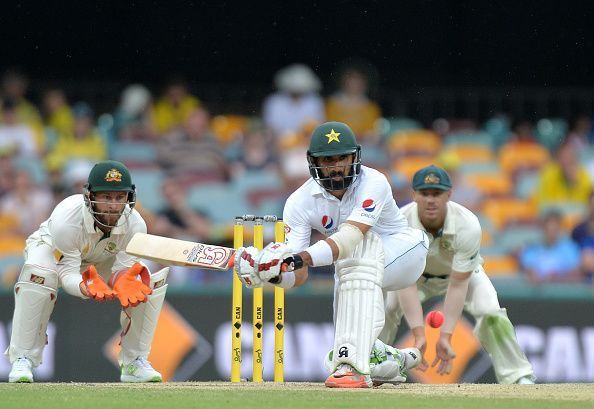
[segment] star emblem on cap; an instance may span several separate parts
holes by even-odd
[[[340,142],[339,138],[338,138],[341,133],[338,133],[333,130],[335,129],[331,129],[331,132],[327,134],[324,135],[327,137],[328,137],[328,144],[329,144],[334,141],[339,142]]]

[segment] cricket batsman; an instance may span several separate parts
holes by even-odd
[[[284,207],[283,218],[286,225],[286,243],[271,243],[261,251],[251,247],[239,249],[235,260],[236,272],[246,286],[253,287],[269,283],[286,288],[302,285],[308,278],[308,266],[335,265],[334,315],[335,335],[333,349],[326,359],[331,374],[324,384],[332,388],[367,388],[382,382],[398,383],[406,380],[406,370],[418,364],[419,351],[400,351],[379,342],[377,338],[384,325],[384,292],[408,287],[417,281],[423,271],[429,243],[424,231],[409,227],[408,222],[395,203],[390,184],[382,173],[361,164],[361,148],[348,124],[337,122],[327,122],[313,130],[307,155],[311,177],[289,197]],[[320,232],[327,237],[310,246],[312,228]]]
[[[122,382],[162,382],[162,377],[147,360],[159,315],[165,298],[168,267],[153,274],[135,258],[123,252],[134,233],[148,231],[145,222],[134,208],[136,195],[129,171],[122,163],[108,160],[97,163],[90,172],[84,193],[70,196],[59,203],[48,218],[26,241],[24,265],[14,289],[15,303],[10,344],[5,353],[13,366],[9,374],[9,382],[34,382],[32,369],[41,364],[43,349],[47,341],[46,328],[56,302],[59,286],[70,295],[99,302],[117,300],[122,308],[120,320],[122,328],[120,362]]]
[[[389,293],[386,300],[386,323],[379,339],[387,343],[393,343],[403,314],[415,338],[415,346],[423,352],[426,347],[423,314],[421,303],[431,298],[445,294],[444,309],[445,320],[440,330],[440,336],[436,346],[436,358],[432,364],[440,374],[447,374],[451,372],[456,354],[451,345],[451,336],[464,308],[476,319],[475,333],[481,344],[491,357],[498,382],[505,384],[533,384],[535,379],[531,365],[518,345],[513,326],[508,317],[505,309],[500,306],[496,291],[485,272],[480,254],[481,228],[478,218],[466,208],[450,200],[452,184],[449,176],[444,169],[434,166],[429,166],[416,172],[413,178],[414,202],[403,207],[402,211],[411,225],[425,231],[431,239],[425,270],[417,282],[405,289]],[[422,370],[427,369],[428,364],[424,359],[418,367]]]

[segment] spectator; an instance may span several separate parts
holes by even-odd
[[[577,116],[572,122],[570,129],[567,136],[567,139],[570,143],[575,145],[578,150],[581,149],[588,148],[590,139],[592,132],[592,121],[590,117],[586,115]]]
[[[186,192],[181,183],[179,183],[175,177],[170,177],[165,179],[161,186],[161,190],[166,203],[164,209],[157,213],[153,228],[154,234],[186,240],[198,242],[209,242],[211,227],[209,220],[202,214],[196,212],[188,206],[186,198]]]
[[[187,83],[181,78],[173,78],[168,81],[162,97],[156,103],[154,109],[154,123],[155,129],[159,136],[180,130],[186,122],[193,111],[201,104],[199,100],[189,93]]]
[[[519,261],[520,265],[527,275],[528,280],[534,284],[552,282],[575,282],[583,279],[580,269],[580,250],[577,244],[570,239],[562,230],[562,214],[558,210],[550,209],[542,215],[541,224],[543,235],[542,242],[530,245],[519,251]]]
[[[234,153],[231,164],[233,179],[238,178],[247,172],[254,171],[262,171],[279,173],[278,163],[274,149],[269,148],[274,145],[273,137],[269,131],[259,126],[251,126],[245,133],[239,147],[238,152]]]
[[[17,117],[18,121],[29,125],[37,127],[41,125],[41,117],[38,110],[26,97],[26,95],[29,83],[27,76],[19,70],[14,68],[6,71],[5,72],[2,78],[2,99],[10,99],[15,102]]]
[[[16,171],[13,159],[15,154],[15,152],[11,149],[0,149],[0,199],[14,189],[14,181],[16,177]]]
[[[151,104],[152,97],[150,92],[145,86],[138,84],[133,84],[126,87],[122,92],[120,104],[115,114],[115,132],[119,140],[149,140],[153,139],[157,136],[154,127],[153,112],[153,108]]]
[[[361,135],[362,142],[369,141],[374,141],[377,137],[375,130],[377,120],[381,117],[381,112],[379,106],[368,98],[369,84],[369,78],[365,68],[353,64],[343,67],[339,74],[339,89],[329,97],[326,102],[326,116],[328,120],[347,123],[357,135]]]
[[[530,120],[524,119],[518,119],[512,126],[512,132],[507,142],[516,143],[537,143],[537,139],[533,131],[534,125]]]
[[[18,222],[18,231],[12,232],[26,237],[36,230],[43,221],[47,219],[53,209],[54,203],[52,193],[47,189],[35,186],[31,179],[31,175],[25,170],[18,170],[15,176],[14,185],[14,189],[0,199],[0,212],[4,214],[11,214],[17,217]]]
[[[580,164],[577,153],[576,147],[566,140],[557,148],[556,158],[543,168],[540,173],[538,185],[536,193],[536,200],[537,204],[541,209],[549,205],[564,202],[571,202],[586,205],[589,197],[592,191],[592,183],[589,175],[585,167]]]
[[[46,157],[47,169],[54,174],[59,173],[63,166],[70,160],[78,160],[83,159],[93,161],[100,161],[107,158],[107,147],[97,128],[95,127],[93,110],[87,103],[79,102],[73,106],[74,122],[74,130],[72,134],[59,137],[54,147]]]
[[[38,152],[33,129],[28,125],[20,120],[17,110],[17,101],[9,97],[2,99],[2,122],[0,125],[0,148],[4,151],[12,151],[18,156],[28,157],[33,159],[38,157]]]
[[[210,181],[224,182],[229,180],[229,167],[221,145],[209,129],[209,113],[203,107],[198,107],[190,111],[181,132],[172,132],[158,141],[157,150],[157,160],[161,166],[184,182],[185,185],[197,182]]]
[[[316,125],[325,119],[323,100],[318,93],[321,88],[321,81],[310,68],[302,64],[294,64],[281,69],[275,76],[274,82],[278,91],[265,99],[263,106],[263,118],[265,125],[271,129],[278,138],[290,138],[302,131],[304,127],[311,127],[312,123]]]
[[[306,159],[306,154],[309,137],[313,128],[324,120],[325,116],[323,100],[318,93],[321,87],[321,82],[310,68],[302,64],[294,64],[281,69],[275,76],[275,84],[278,91],[265,99],[263,107],[263,119],[266,126],[272,130],[276,141],[281,169],[288,191],[294,190],[309,178],[308,165]]]
[[[62,88],[48,88],[43,95],[43,108],[46,126],[50,127],[56,134],[56,138],[58,138],[62,135],[72,135],[74,131],[74,116],[72,110],[67,101],[67,98]]]
[[[589,198],[588,205],[588,214],[585,219],[574,228],[571,234],[572,239],[577,243],[580,248],[581,254],[581,264],[582,272],[588,281],[592,282],[594,271],[594,193],[592,193]]]

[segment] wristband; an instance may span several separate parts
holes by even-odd
[[[311,257],[312,261],[312,266],[321,266],[330,265],[334,262],[334,258],[332,253],[332,249],[326,240],[320,240],[314,244],[306,249],[305,251],[309,253]]]

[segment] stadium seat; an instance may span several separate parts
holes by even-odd
[[[482,207],[481,212],[484,216],[490,220],[496,230],[500,230],[505,227],[516,224],[536,224],[538,213],[535,204],[515,198],[497,198],[486,200]]]
[[[142,206],[152,211],[157,212],[164,208],[165,204],[161,191],[161,187],[164,177],[163,171],[156,169],[134,169],[131,170],[132,181],[136,186],[137,198],[142,204]]]
[[[233,180],[234,189],[240,192],[246,193],[250,191],[264,189],[268,190],[275,189],[279,190],[283,188],[283,182],[281,177],[276,172],[268,171],[247,171]]]
[[[462,131],[464,132],[450,133],[445,135],[443,143],[445,147],[460,146],[471,146],[478,145],[486,147],[492,149],[494,144],[493,143],[493,137],[489,134],[485,132],[479,131]]]
[[[541,227],[535,224],[534,225],[512,226],[505,228],[497,234],[495,240],[498,244],[498,247],[508,254],[515,252],[527,245],[539,242],[542,238],[543,233]]]
[[[394,133],[402,131],[420,129],[423,127],[421,123],[416,120],[410,118],[402,117],[394,117],[390,118],[379,118],[377,127],[382,138],[382,140],[386,140],[390,138]]]
[[[36,160],[31,160],[31,158],[21,157],[16,157],[13,162],[16,169],[22,169],[27,171],[31,177],[32,182],[37,185],[43,185],[47,183],[48,176],[46,170],[43,165],[42,161]]]
[[[514,195],[520,199],[529,200],[532,198],[538,186],[540,176],[538,172],[532,171],[534,172],[523,172],[519,174],[515,184],[514,191]]]
[[[490,146],[486,145],[464,144],[458,144],[454,145],[452,144],[444,148],[443,153],[445,155],[452,155],[458,158],[460,162],[464,163],[479,162],[477,163],[492,162],[496,159]]]
[[[441,140],[438,134],[432,131],[426,130],[409,130],[407,131],[401,131],[392,135],[387,143],[388,151],[392,157],[422,155],[435,156],[441,147]]]
[[[456,172],[462,176],[466,175],[479,174],[497,174],[501,172],[498,163],[494,161],[489,162],[463,162],[456,166]]]
[[[464,180],[479,191],[480,191],[484,198],[501,197],[508,197],[512,195],[513,191],[513,185],[511,180],[505,173],[467,173],[464,178]]]
[[[0,255],[21,255],[25,246],[25,238],[19,235],[11,234],[6,235],[0,235]]]
[[[509,145],[504,145],[500,150],[498,158],[499,164],[501,169],[513,178],[524,172],[538,170],[550,160],[550,154],[546,148],[537,144],[511,144]]]
[[[518,274],[520,270],[517,260],[513,256],[507,255],[495,255],[491,256],[483,256],[484,262],[484,267],[485,271],[488,276],[513,276]]]
[[[426,156],[411,156],[399,158],[393,161],[392,166],[392,170],[397,173],[400,179],[408,181],[409,186],[412,181],[412,178],[415,172],[424,167],[432,165],[437,163],[437,160],[434,158]]]
[[[233,222],[235,216],[245,214],[253,214],[254,210],[249,204],[245,196],[242,192],[237,191],[232,184],[220,183],[214,183],[212,184],[202,184],[190,187],[187,196],[188,204],[192,209],[204,213],[213,223],[224,224],[229,224]]]
[[[223,145],[228,145],[239,137],[247,128],[249,121],[248,117],[237,115],[218,115],[213,118],[212,119],[210,124],[212,132]]]
[[[145,142],[118,141],[112,144],[110,150],[111,159],[119,161],[123,163],[131,169],[138,169],[154,167],[157,156],[156,150],[153,144]]]

